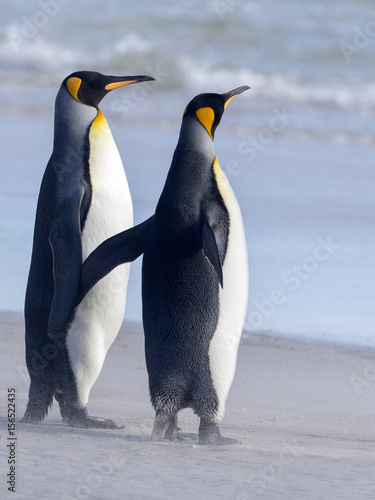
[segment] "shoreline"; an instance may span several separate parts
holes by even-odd
[[[275,345],[281,348],[291,348],[299,346],[303,349],[303,346],[309,346],[311,349],[315,347],[322,349],[334,350],[343,353],[348,353],[364,357],[375,357],[375,346],[371,345],[367,345],[341,342],[334,339],[323,339],[320,337],[307,337],[289,334],[284,334],[276,332],[251,332],[244,329],[241,338],[241,343],[248,342],[252,345],[260,347],[261,346],[268,347]],[[0,324],[3,325],[23,325],[23,312],[17,311],[6,311],[0,310]],[[124,319],[122,325],[121,330],[128,328],[135,329],[142,329],[142,321],[130,320]]]

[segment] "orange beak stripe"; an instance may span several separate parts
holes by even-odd
[[[110,83],[105,86],[105,90],[111,90],[137,82],[137,80],[133,80],[129,81],[123,81]]]
[[[236,94],[230,98],[226,101],[224,105],[224,109],[226,109],[226,108],[231,101],[238,95]]]

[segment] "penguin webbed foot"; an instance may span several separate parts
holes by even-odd
[[[123,426],[118,426],[116,423],[109,419],[105,419],[100,417],[89,417],[88,413],[86,408],[82,409],[71,408],[65,411],[63,416],[63,422],[72,427],[81,428],[90,428],[113,429],[120,429],[125,427]]]
[[[27,409],[23,417],[20,421],[21,423],[30,424],[37,424],[42,422],[47,414],[47,412],[43,412],[43,415],[39,412],[35,412],[28,410]]]
[[[152,440],[155,441],[162,437],[164,435],[165,439],[172,441],[180,440],[178,431],[180,430],[177,426],[177,415],[175,415],[161,411],[156,411],[153,429],[152,434]]]
[[[40,381],[32,379],[31,382],[28,401],[24,416],[20,421],[21,423],[34,424],[42,422],[44,420],[53,404],[53,394],[49,387],[50,386],[44,386]]]
[[[199,430],[199,439],[198,444],[201,445],[237,445],[242,443],[237,440],[232,438],[228,438],[221,435],[219,427],[217,423],[214,423],[206,419],[201,418]]]
[[[25,413],[23,417],[20,421],[22,423],[31,424],[35,424],[40,423],[44,420],[48,413],[48,411],[52,405],[52,402],[49,406],[41,405],[37,405],[28,403]]]
[[[126,426],[118,425],[110,419],[106,419],[98,417],[90,417],[83,421],[76,421],[69,419],[67,423],[68,425],[73,427],[90,428],[113,429],[121,429]]]

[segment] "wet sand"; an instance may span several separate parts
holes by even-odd
[[[141,324],[125,323],[109,352],[103,369],[91,393],[88,410],[91,415],[109,418],[126,427],[118,430],[71,429],[62,423],[56,403],[42,425],[20,424],[26,406],[29,381],[24,361],[23,316],[16,313],[2,313],[0,317],[1,329],[0,369],[1,373],[1,491],[2,498],[8,498],[6,475],[9,471],[7,438],[7,388],[16,388],[17,419],[16,430],[16,492],[11,498],[24,499],[121,499],[221,499],[250,500],[254,498],[277,499],[374,499],[373,465],[375,458],[375,352],[368,348],[351,348],[327,344],[309,343],[245,333],[240,345],[236,375],[227,403],[226,415],[221,424],[222,435],[239,439],[242,444],[237,446],[203,447],[197,444],[198,418],[188,409],[180,413],[179,427],[191,439],[183,442],[151,441],[150,437],[153,421],[153,410],[149,401]]]

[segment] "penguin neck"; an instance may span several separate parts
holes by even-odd
[[[181,150],[194,152],[195,151],[213,161],[214,157],[215,157],[214,142],[208,132],[198,120],[190,116],[184,118],[182,122],[179,139],[176,149],[176,151]]]
[[[174,182],[181,177],[186,185],[187,182],[197,186],[211,175],[211,170],[215,157],[214,143],[208,132],[205,129],[197,120],[191,117],[184,117],[182,124],[179,139],[173,157],[172,163],[170,169],[170,174],[174,176]]]
[[[179,140],[174,153],[171,165],[162,194],[159,200],[156,212],[171,213],[172,207],[174,214],[178,212],[189,213],[195,213],[194,217],[199,212],[203,195],[210,187],[212,183],[214,174],[213,169],[215,158],[214,144],[212,139],[208,133],[200,123],[195,118],[185,117],[182,124]]]
[[[67,144],[73,150],[75,155],[81,157],[87,155],[86,146],[89,129],[91,124],[98,114],[98,110],[96,108],[83,104],[72,97],[68,92],[65,87],[61,86],[56,98],[55,109],[54,140],[54,150],[63,155]]]

